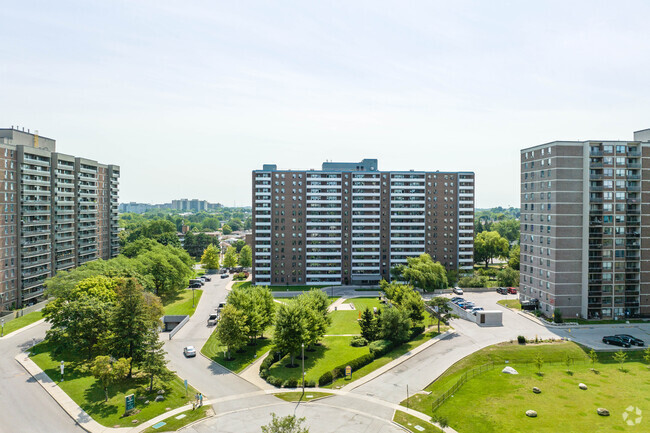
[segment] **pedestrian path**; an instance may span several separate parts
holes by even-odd
[[[328,312],[331,312],[336,311],[337,308],[347,300],[346,298],[342,297],[340,298],[339,298],[331,304],[330,304],[328,308]]]
[[[266,358],[267,354],[264,354],[247,367],[241,372],[239,374],[240,377],[244,379],[263,390],[277,389],[268,383],[262,378],[260,377],[259,372],[260,366],[265,358]],[[269,353],[268,356],[272,356]]]

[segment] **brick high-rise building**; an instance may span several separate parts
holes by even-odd
[[[104,165],[91,160],[57,153],[55,140],[13,128],[0,130],[0,309],[23,306],[27,301],[34,300],[43,294],[43,281],[60,270],[68,269],[98,258],[108,259],[118,255],[118,193],[119,167],[114,165]]]
[[[381,279],[390,280],[390,268],[406,262],[406,258],[426,253],[449,269],[471,272],[473,265],[474,201],[474,172],[378,171],[376,159],[365,159],[359,163],[323,163],[322,170],[278,170],[274,164],[252,172],[253,216],[253,280],[255,284],[275,285],[334,284],[375,284]]]
[[[520,297],[524,300],[539,299],[542,312],[549,317],[558,309],[565,319],[578,316],[585,318],[617,318],[646,316],[650,315],[650,151],[650,130],[634,132],[634,141],[558,141],[521,150],[521,250]]]

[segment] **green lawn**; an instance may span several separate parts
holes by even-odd
[[[355,306],[355,310],[348,310],[334,311],[329,314],[332,319],[332,323],[327,332],[328,335],[354,334],[360,334],[360,328],[358,322],[359,317],[362,311],[367,307],[371,309],[374,307],[380,308],[381,304],[377,298],[373,297],[369,298],[352,298],[345,301],[345,303],[350,303]]]
[[[270,285],[269,288],[273,291],[277,291],[281,292],[286,291],[308,291],[314,288],[318,288],[331,287],[327,285],[315,285],[311,286],[305,285],[288,286],[284,285]],[[234,288],[243,287],[248,287],[252,286],[252,281],[240,281],[234,283],[232,287]]]
[[[501,300],[497,301],[498,304],[506,307],[509,308],[517,310],[521,310],[521,303],[516,299],[503,299],[505,300]]]
[[[165,400],[161,402],[155,402],[157,387],[152,393],[145,391],[149,384],[148,378],[136,375],[132,380],[125,380],[109,387],[109,401],[105,403],[105,397],[103,388],[89,372],[87,366],[78,362],[70,356],[63,358],[66,362],[65,375],[65,380],[58,383],[62,390],[96,421],[105,426],[133,427],[132,420],[137,419],[140,423],[165,413],[167,408],[173,409],[187,404],[197,391],[193,388],[189,388],[188,393],[190,397],[186,397],[183,381],[177,377],[173,380],[165,384]],[[51,354],[51,346],[47,343],[41,343],[32,349],[31,359],[53,380],[60,381],[60,357],[53,358]],[[122,417],[125,406],[125,395],[136,394],[135,406],[139,413],[128,417]],[[144,404],[147,399],[150,404]]]
[[[143,433],[164,432],[172,432],[176,431],[182,427],[198,420],[206,417],[206,413],[210,406],[204,406],[195,410],[189,410],[162,420],[167,424],[157,429],[150,427],[145,429]],[[186,416],[180,419],[175,418],[181,415],[185,415]]]
[[[320,346],[315,346],[315,352],[305,351],[305,361],[306,381],[312,380],[317,382],[320,376],[327,371],[330,371],[349,360],[359,357],[369,352],[368,347],[353,347],[349,344],[351,337],[324,337]],[[297,367],[289,368],[285,366],[291,363],[289,355],[285,356],[280,362],[276,362],[269,370],[269,375],[282,378],[284,380],[295,377],[298,381],[301,377],[300,354],[296,354],[294,361]]]
[[[43,315],[41,311],[36,311],[12,320],[5,323],[4,328],[4,334],[5,336],[10,333],[29,325],[43,318]]]
[[[307,387],[304,394],[301,392],[288,392],[284,393],[274,394],[274,396],[288,402],[308,402],[312,400],[321,398],[329,396],[334,394],[329,393],[319,392],[311,392]]]
[[[176,298],[165,302],[164,309],[164,315],[193,315],[196,308],[202,295],[203,291],[200,289],[191,290],[187,289],[179,293]],[[194,308],[193,305],[193,293],[194,291]]]
[[[356,380],[366,375],[396,359],[411,350],[428,341],[438,335],[438,333],[433,331],[421,334],[413,340],[399,346],[388,353],[356,371],[352,372],[352,380]],[[350,382],[344,378],[338,378],[331,385],[325,386],[327,387],[338,388],[344,386]],[[441,331],[443,332],[448,328],[445,326],[441,326]]]
[[[240,372],[258,358],[262,356],[270,350],[272,346],[272,339],[270,338],[273,334],[273,328],[269,328],[264,334],[265,338],[256,340],[256,346],[248,345],[243,348],[241,353],[235,352],[230,353],[234,360],[226,360],[224,354],[225,346],[221,345],[216,336],[216,332],[213,332],[201,350],[204,355],[221,365],[236,373]]]
[[[622,412],[630,405],[650,411],[650,373],[645,365],[637,361],[629,362],[623,366],[629,371],[625,373],[618,370],[618,364],[612,362],[612,353],[599,353],[601,361],[595,365],[598,373],[592,372],[585,350],[575,343],[564,342],[531,345],[503,344],[488,347],[472,354],[455,364],[426,389],[431,395],[418,394],[409,399],[409,407],[432,416],[432,402],[453,385],[465,371],[491,361],[495,362],[495,368],[478,375],[467,382],[448,400],[436,410],[436,415],[446,418],[450,426],[462,433],[518,432],[523,431],[548,432],[597,432],[628,431],[628,426],[621,421]],[[538,376],[536,367],[530,361],[540,354],[545,362],[542,368],[543,376]],[[520,375],[507,375],[500,372],[506,361],[518,371]],[[601,417],[596,414],[597,407],[605,407],[613,414],[609,417]],[[572,365],[569,374],[563,361],[567,355],[576,360]],[[539,416],[535,419],[527,418],[524,412],[529,409],[537,410]],[[641,358],[641,351],[630,352],[630,358],[637,360]],[[542,394],[536,395],[531,390],[534,385],[542,388]],[[585,392],[576,386],[582,381],[590,388]]]
[[[394,416],[393,421],[399,424],[408,430],[414,433],[442,433],[442,430],[435,426],[414,416],[401,411],[396,411]],[[421,427],[423,429],[416,429],[415,426]]]

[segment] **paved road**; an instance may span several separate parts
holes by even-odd
[[[0,433],[15,433],[19,432],[40,433],[68,433],[84,433],[83,429],[75,425],[75,423],[26,371],[13,358],[25,349],[31,346],[32,338],[36,338],[37,343],[44,335],[49,325],[43,323],[28,330],[0,339],[0,380],[2,384],[0,388]]]

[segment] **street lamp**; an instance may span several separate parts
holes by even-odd
[[[304,396],[305,390],[305,380],[304,361],[304,343],[301,344],[302,350],[302,392]]]
[[[62,381],[64,381],[64,361],[62,360],[60,364],[61,380]]]
[[[192,294],[193,304],[192,308],[195,308],[195,304],[194,291],[195,290],[193,286],[192,289]]]
[[[5,318],[1,319],[1,327],[0,336],[1,338],[4,334],[4,319]]]

